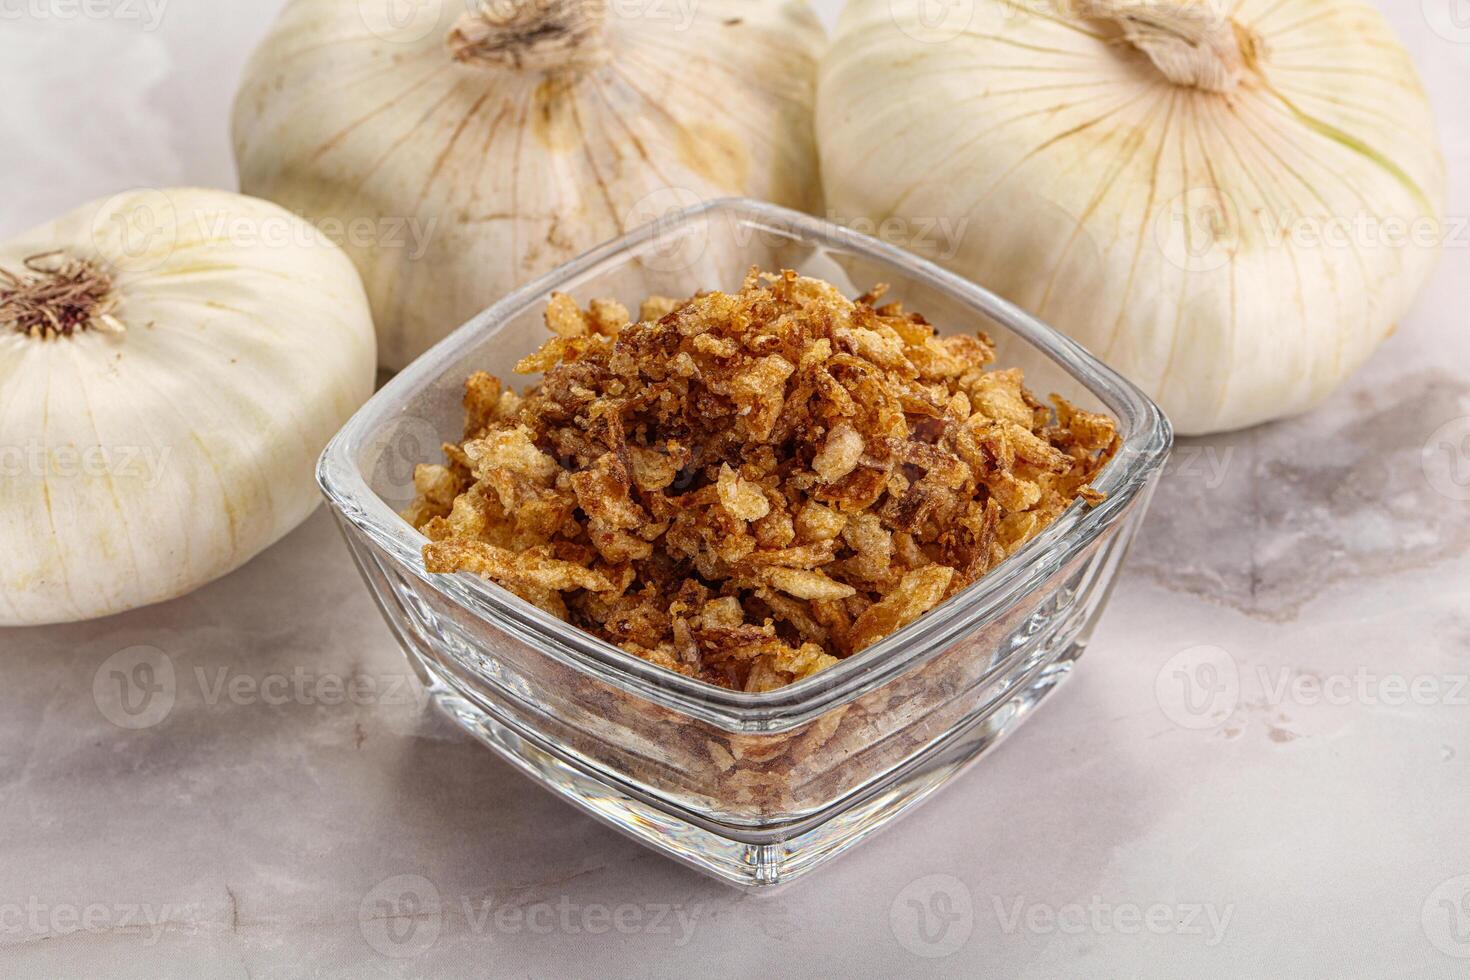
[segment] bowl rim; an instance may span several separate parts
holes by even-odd
[[[451,601],[560,663],[634,695],[734,731],[780,731],[807,722],[920,666],[1042,584],[1119,521],[1164,465],[1173,442],[1172,427],[1163,412],[1145,393],[1071,339],[993,292],[912,253],[836,224],[766,202],[734,197],[715,199],[675,211],[597,247],[518,288],[465,323],[392,378],[350,418],[324,449],[317,466],[317,481],[331,508],[386,552],[406,571]],[[944,293],[961,306],[996,321],[1039,350],[1107,406],[1127,432],[1121,449],[1092,483],[1106,498],[1093,508],[1077,502],[1031,541],[960,593],[870,648],[784,688],[758,693],[732,691],[661,668],[553,616],[490,581],[466,572],[439,576],[424,569],[421,552],[428,539],[402,519],[371,487],[356,461],[373,437],[412,397],[440,379],[482,335],[536,305],[569,280],[618,263],[621,257],[658,236],[674,234],[721,214],[809,244],[829,247],[901,268],[907,276]]]

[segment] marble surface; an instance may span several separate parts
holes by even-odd
[[[1080,673],[1032,723],[928,805],[834,865],[770,898],[751,898],[686,872],[559,803],[427,709],[324,513],[242,570],[175,603],[88,624],[0,633],[0,974],[9,977],[282,977],[939,975],[1028,977],[1465,976],[1470,961],[1470,332],[1465,329],[1470,233],[1462,226],[1417,310],[1353,383],[1311,416],[1227,437],[1182,443]],[[78,4],[0,1],[3,236],[89,199],[140,184],[232,185],[225,110],[242,61],[279,6],[277,0]],[[1416,55],[1438,107],[1454,180],[1449,213],[1470,215],[1470,32],[1463,0],[1383,0]],[[144,717],[118,714],[110,669],[146,663],[172,670],[173,694]],[[415,899],[422,914],[385,919],[378,910]]]

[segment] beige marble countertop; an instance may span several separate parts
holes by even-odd
[[[752,898],[683,871],[552,798],[426,708],[325,513],[230,577],[173,603],[89,624],[0,633],[0,974],[9,977],[290,977],[923,975],[1049,977],[1310,976],[1463,977],[1470,968],[1470,553],[1470,233],[1463,217],[1436,279],[1398,333],[1347,388],[1311,416],[1234,435],[1182,443],[1080,673],[1017,735],[919,811],[823,871],[770,898]],[[78,4],[0,1],[2,236],[94,198],[137,185],[233,185],[225,111],[242,61],[279,6],[278,0],[128,3],[141,19],[60,15]],[[1453,180],[1450,214],[1470,213],[1470,6],[1463,0],[1380,0],[1416,55],[1438,106]],[[101,712],[92,685],[107,659],[138,645],[164,652],[176,672],[176,695],[151,727],[121,728]],[[375,900],[426,887],[436,902],[414,921],[386,923],[372,915]]]

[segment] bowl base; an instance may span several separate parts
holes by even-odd
[[[419,665],[429,674],[429,697],[450,719],[531,778],[599,820],[648,847],[732,886],[766,893],[801,876],[855,846],[918,805],[1021,724],[1034,708],[1069,675],[1086,642],[1074,634],[1073,641],[1039,651],[1015,672],[1012,691],[906,763],[901,777],[885,784],[881,790],[816,825],[794,830],[789,838],[755,843],[740,828],[692,823],[632,795],[561,755],[484,702],[471,699],[438,664],[420,658]]]

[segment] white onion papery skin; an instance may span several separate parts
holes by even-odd
[[[972,0],[955,18],[935,18],[914,0],[855,0],[844,14],[819,76],[818,137],[829,209],[841,220],[889,221],[890,236],[995,290],[1073,336],[1154,395],[1184,435],[1232,429],[1304,411],[1326,397],[1391,331],[1433,269],[1442,225],[1444,170],[1430,109],[1411,62],[1378,13],[1358,0],[1243,0],[1227,9],[1263,46],[1232,92],[1176,85],[1103,21],[1073,17],[1045,1]],[[954,244],[901,237],[939,218],[959,228]],[[1416,230],[1395,245],[1390,235],[1398,226]]]
[[[44,341],[10,331],[0,339],[0,625],[30,625],[96,618],[181,595],[236,568],[300,524],[319,503],[313,464],[327,441],[373,391],[376,358],[372,324],[362,284],[346,255],[295,216],[270,203],[219,191],[183,188],[129,193],[86,206],[0,246],[0,267],[17,271],[28,257],[59,249],[97,263],[112,275],[122,335],[93,330]]]
[[[586,70],[559,72],[453,60],[447,40],[473,3],[462,0],[422,2],[411,20],[397,27],[366,15],[383,4],[335,0],[292,0],[248,65],[234,112],[233,133],[242,191],[278,202],[314,222],[363,229],[345,241],[370,293],[383,366],[398,369],[506,293],[579,254],[679,207],[729,195],[760,198],[803,210],[820,211],[821,195],[812,121],[817,61],[825,39],[820,24],[805,0],[702,0],[687,4],[601,4],[606,19],[594,41],[605,49],[606,63]],[[501,12],[541,5],[554,12],[565,0],[496,0],[488,6]]]

